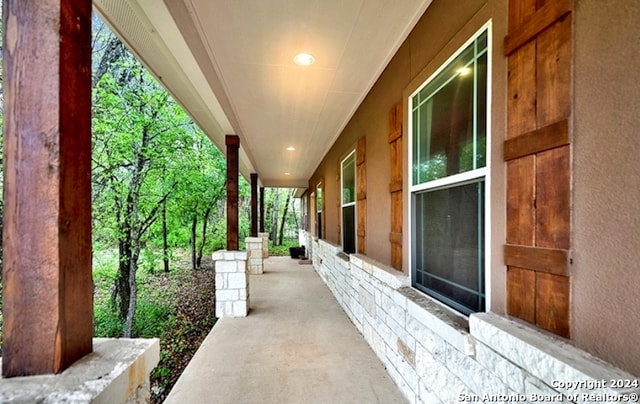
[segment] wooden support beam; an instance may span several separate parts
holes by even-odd
[[[265,233],[264,214],[264,207],[265,189],[264,187],[260,187],[260,203],[259,228],[261,233]]]
[[[91,261],[91,0],[41,0],[37,1],[5,0],[3,6],[4,40],[4,187],[3,338],[2,372],[4,377],[56,373],[60,373],[74,362],[92,351],[93,320],[93,290]]]
[[[227,250],[232,251],[237,251],[239,247],[238,242],[239,237],[238,232],[238,183],[239,161],[239,152],[240,140],[237,135],[226,135],[225,141],[227,149],[227,178],[226,182],[227,196]]]
[[[251,183],[251,237],[257,237],[258,229],[258,173],[250,173]]]

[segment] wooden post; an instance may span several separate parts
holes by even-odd
[[[258,173],[250,173],[251,183],[251,237],[257,237],[258,229],[258,191],[257,187],[258,183]]]
[[[266,232],[265,231],[264,216],[264,205],[265,189],[264,187],[260,187],[260,204],[259,225],[259,231],[262,233]]]
[[[91,19],[92,5],[90,0],[41,0],[37,1],[5,0],[3,4],[4,41],[4,181],[3,344],[2,373],[7,377],[61,372],[74,362],[92,351],[93,319],[93,289],[91,265]]]
[[[227,179],[226,183],[227,193],[227,250],[232,251],[238,250],[238,241],[239,237],[238,232],[238,182],[239,160],[238,155],[240,143],[240,138],[236,135],[226,135],[227,156]]]

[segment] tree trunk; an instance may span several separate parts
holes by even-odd
[[[162,226],[163,248],[163,253],[164,273],[168,273],[170,269],[169,266],[169,260],[168,237],[167,223],[166,212],[166,201],[162,206]]]
[[[284,210],[281,223],[280,226],[280,230],[279,241],[278,245],[282,245],[283,244],[284,232],[285,224],[291,197],[291,192],[287,193],[287,198],[284,206]]]
[[[121,239],[119,242],[119,262],[118,275],[115,281],[115,288],[114,297],[117,301],[119,318],[124,321],[127,315],[130,297],[130,289],[129,284],[130,271],[131,243],[125,239]]]
[[[137,267],[137,263],[139,255],[139,247],[134,247],[134,252],[132,258],[131,256],[129,271],[129,283],[130,293],[124,331],[124,338],[131,338],[133,333],[133,322],[135,317],[137,298],[137,283],[136,279]]]
[[[292,213],[294,220],[295,225],[295,229],[298,230],[300,228],[297,214],[296,210],[295,203],[292,203]]]
[[[277,229],[279,209],[279,200],[280,194],[279,189],[273,189],[272,187],[272,192],[276,193],[274,201],[274,204],[272,212],[272,222],[271,233],[270,237],[274,242],[275,243],[277,239]]]
[[[199,247],[197,256],[196,261],[196,265],[198,269],[200,269],[203,255],[203,251],[206,241],[206,236],[207,226],[210,214],[212,210],[212,206],[210,205],[205,212],[203,218],[202,235],[201,239],[201,243]]]
[[[191,247],[192,265],[192,269],[197,269],[197,248],[196,244],[197,240],[196,241],[197,223],[197,217],[196,213],[194,213],[192,218],[191,235]]]

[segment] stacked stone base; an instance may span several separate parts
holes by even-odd
[[[260,232],[259,234],[258,232],[258,237],[262,239],[262,257],[266,259],[267,258],[269,257],[269,233],[265,232]]]
[[[229,317],[246,317],[249,311],[249,276],[247,262],[248,253],[245,251],[229,251],[221,250],[213,253],[213,259],[215,267],[216,301],[216,317],[220,318]]]
[[[247,260],[248,270],[250,274],[263,274],[263,237],[247,237],[245,241],[247,253]]]
[[[150,399],[150,373],[159,361],[159,339],[111,339],[95,338],[93,342],[93,352],[79,360],[61,374],[10,378],[0,380],[0,402],[6,403],[148,403]]]
[[[507,402],[629,402],[638,396],[637,377],[620,370],[570,345],[566,341],[539,331],[534,327],[491,313],[478,313],[468,317],[457,314],[449,308],[409,287],[409,278],[402,273],[357,254],[349,256],[343,254],[340,247],[321,240],[313,242],[313,265],[357,328],[386,367],[390,375],[410,403]],[[611,380],[627,381],[626,388],[616,388]]]

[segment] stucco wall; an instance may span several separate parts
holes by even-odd
[[[640,81],[638,74],[640,63],[640,2],[624,0],[579,0],[576,5],[575,21],[574,116],[573,183],[574,189],[572,291],[572,335],[577,344],[590,352],[635,374],[640,375],[640,264]]]
[[[390,245],[389,241],[390,221],[390,161],[388,139],[388,115],[391,107],[407,98],[407,88],[426,79],[429,69],[435,70],[490,18],[494,18],[494,51],[498,56],[494,61],[494,103],[501,110],[493,113],[493,130],[499,132],[496,139],[503,140],[504,125],[505,61],[500,52],[506,24],[506,1],[469,0],[452,2],[444,0],[434,0],[387,67],[312,177],[308,186],[313,187],[321,178],[325,178],[325,203],[326,239],[332,243],[341,244],[338,234],[340,215],[338,204],[339,193],[337,179],[340,159],[353,149],[359,137],[366,136],[367,190],[366,255],[385,264],[390,264]],[[500,244],[496,253],[500,255],[504,237],[498,237]],[[501,140],[496,142],[500,147],[495,153],[501,155]],[[408,223],[404,223],[404,235],[408,234]],[[505,228],[498,217],[499,229]],[[407,272],[407,258],[403,268]],[[405,256],[409,255],[406,247]]]
[[[572,173],[573,199],[572,203],[571,326],[573,344],[635,375],[640,375],[640,351],[637,341],[640,335],[640,165],[638,161],[640,154],[640,86],[637,72],[640,65],[640,5],[638,1],[616,0],[604,2],[596,0],[577,0],[574,15],[574,91]],[[491,17],[493,24],[493,38],[491,130],[491,211],[491,265],[488,269],[490,311],[497,313],[505,312],[505,270],[502,257],[505,238],[505,183],[502,145],[504,138],[506,115],[506,60],[503,55],[503,39],[506,34],[507,0],[459,1],[434,0],[310,180],[313,187],[321,176],[325,179],[326,240],[339,245],[338,230],[340,217],[338,205],[337,170],[341,157],[354,148],[358,137],[367,136],[367,256],[388,265],[390,261],[389,232],[389,188],[388,112],[392,106],[404,99]],[[409,185],[405,181],[405,256],[408,251],[409,217],[406,212]],[[403,272],[409,273],[406,257]]]

